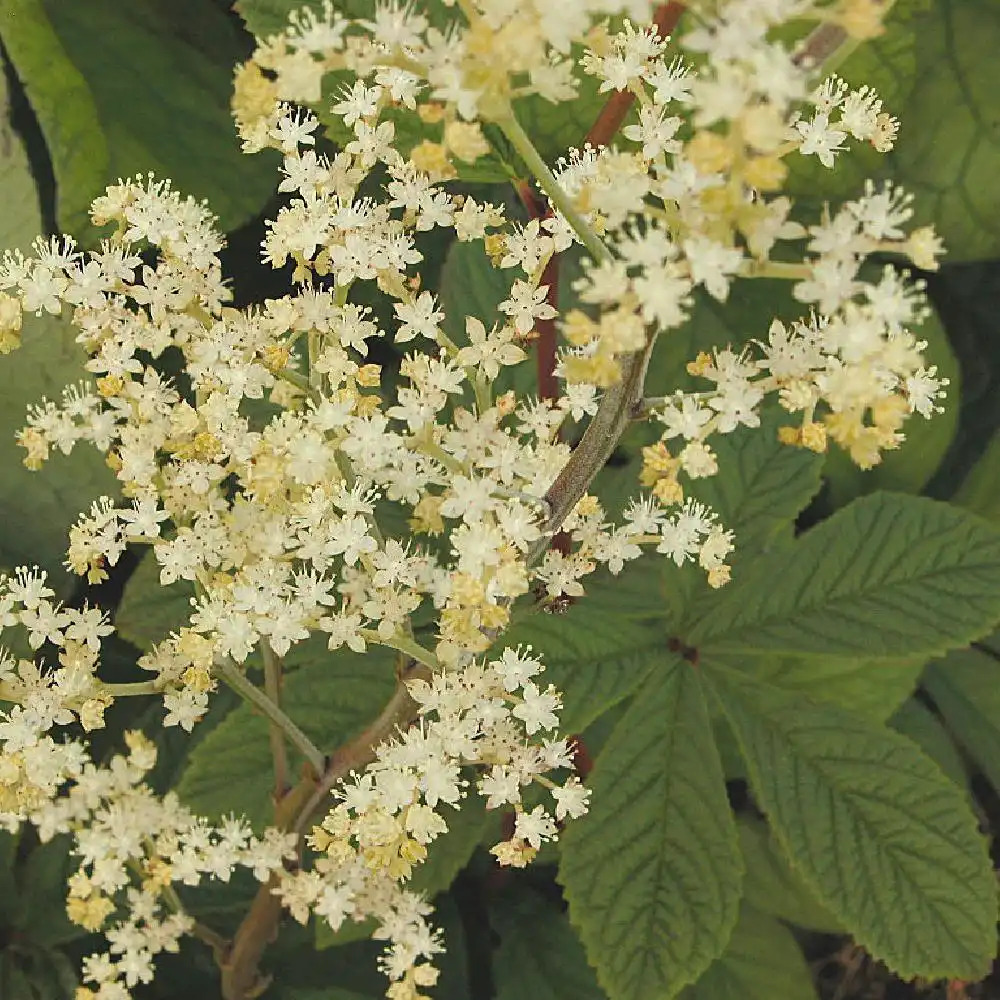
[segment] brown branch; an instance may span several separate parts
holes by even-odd
[[[805,38],[801,46],[795,53],[793,57],[794,62],[807,68],[812,68],[820,65],[835,52],[848,38],[847,32],[836,24],[825,23],[820,25]]]
[[[557,338],[555,317],[538,320],[535,324],[536,339],[535,344],[537,387],[539,399],[550,401],[558,400],[559,388],[555,373],[557,357]],[[521,181],[515,187],[530,218],[542,220],[551,217],[552,213],[543,200],[536,195],[529,182]],[[547,286],[546,303],[558,312],[559,286],[559,255],[554,254],[548,259],[540,283]]]
[[[358,771],[373,760],[378,746],[398,730],[407,728],[417,716],[417,705],[409,695],[406,682],[417,679],[427,679],[431,674],[427,667],[412,661],[401,668],[396,690],[378,717],[359,735],[333,752],[328,758],[323,774],[317,777],[308,772],[278,805],[275,820],[277,826],[302,836],[316,810],[324,803],[333,787],[354,771]],[[236,932],[222,964],[222,995],[225,1000],[250,1000],[266,988],[267,982],[258,972],[261,956],[276,936],[282,913],[280,898],[274,894],[280,880],[273,875],[258,891],[248,911]]]

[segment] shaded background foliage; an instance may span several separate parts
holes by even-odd
[[[1000,523],[1000,346],[1000,103],[1000,7],[992,0],[898,0],[887,35],[854,54],[840,70],[850,82],[871,82],[904,124],[899,148],[887,159],[861,154],[829,173],[813,163],[796,166],[791,189],[807,209],[856,194],[867,175],[893,179],[915,191],[919,221],[935,221],[952,253],[939,273],[924,275],[935,311],[924,330],[932,361],[953,380],[946,415],[915,425],[905,446],[867,474],[832,456],[826,461],[746,443],[737,435],[720,446],[720,464],[733,478],[705,485],[706,495],[753,553],[802,528],[823,522],[855,498],[881,488],[953,500]],[[90,200],[117,177],[151,170],[211,204],[229,238],[223,261],[238,305],[284,293],[288,275],[264,269],[257,250],[273,200],[276,159],[241,155],[227,109],[233,65],[253,49],[245,23],[263,33],[283,22],[291,0],[184,0],[8,0],[0,14],[6,112],[0,125],[0,247],[25,246],[37,232],[70,232],[87,246],[97,239],[85,216]],[[599,1000],[605,996],[567,919],[553,849],[526,873],[499,872],[485,852],[502,822],[473,800],[432,855],[419,887],[435,895],[449,947],[437,996],[445,1000]],[[101,588],[82,588],[61,568],[66,529],[90,498],[115,491],[115,480],[92,453],[56,458],[42,475],[23,471],[12,437],[28,403],[78,377],[81,356],[62,319],[32,320],[27,346],[0,367],[0,567],[36,560],[53,572],[65,600],[98,602],[116,615],[121,634],[105,646],[106,678],[128,677],[137,656],[185,615],[188,595],[180,585],[163,592],[140,553],[131,553]],[[743,892],[728,900],[735,926],[725,952],[684,995],[686,1000],[943,995],[946,988],[904,984],[851,944],[785,861],[756,805],[729,729],[718,717],[711,719],[747,874]],[[880,719],[913,741],[968,795],[991,838],[1000,825],[1000,639],[927,663],[923,656],[881,661],[876,675],[859,651],[815,659],[744,655],[741,668],[784,688]],[[664,638],[681,613],[697,621],[702,582],[641,560],[631,581],[596,580],[582,615],[533,620],[522,635],[544,651],[553,679],[566,693],[566,723],[582,736],[583,762],[598,755],[618,721],[652,701],[627,697],[651,662],[677,659]],[[66,843],[41,844],[30,831],[0,837],[0,998],[46,1000],[73,995],[79,958],[91,948],[84,934],[63,917]],[[267,764],[249,748],[255,735],[264,754],[263,722],[223,693],[192,738],[159,728],[160,711],[121,703],[92,740],[96,755],[109,753],[122,725],[141,726],[157,739],[162,755],[152,781],[161,790],[178,784],[184,800],[209,816],[235,809],[267,822],[266,792],[252,780]],[[364,1000],[382,995],[373,946],[355,932],[290,926],[269,954],[272,1000]],[[662,341],[651,367],[656,384],[685,386],[684,363],[702,348],[762,336],[772,315],[799,314],[786,289],[773,282],[738,284],[729,303],[700,300],[688,326]],[[342,656],[332,668],[308,643],[290,662],[289,705],[300,704],[306,731],[349,733],[385,698],[385,685]],[[432,234],[422,240],[424,285],[438,289],[450,315],[489,315],[506,293],[501,277],[466,247]],[[181,956],[163,958],[156,983],[135,992],[153,1000],[214,993],[217,974],[205,947],[189,941]],[[534,140],[553,159],[582,137],[601,103],[589,92],[576,119],[538,103],[521,109]],[[595,485],[609,510],[618,509],[634,483],[644,427],[628,434]],[[255,887],[236,880],[190,897],[191,911],[226,931],[235,926]],[[463,180],[471,186],[501,179],[517,166],[501,155]],[[715,749],[696,743],[708,730],[692,730],[690,767]],[[685,721],[700,710],[683,689],[676,695]],[[969,996],[1000,995],[988,980],[969,987]],[[383,344],[377,358],[390,372],[399,359]],[[511,191],[489,190],[519,211]]]

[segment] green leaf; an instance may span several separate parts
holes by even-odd
[[[463,802],[458,810],[448,809],[441,812],[449,826],[447,833],[436,839],[429,849],[427,859],[415,869],[409,885],[411,889],[422,893],[429,899],[448,888],[462,869],[467,864],[480,840],[487,823],[487,814],[484,801],[474,790]]]
[[[952,499],[953,502],[995,523],[1000,522],[1000,432],[995,432],[985,451],[973,467]]]
[[[24,450],[15,442],[14,431],[25,424],[27,406],[38,403],[43,396],[58,400],[65,384],[79,380],[86,357],[67,321],[47,314],[43,317],[24,316],[22,346],[9,356],[0,356],[0,447],[0,526],[0,565],[37,564],[49,571],[52,584],[62,598],[69,595],[76,581],[62,566],[66,554],[69,529],[96,496],[117,494],[117,482],[99,454],[89,445],[79,445],[68,457],[56,451],[41,472],[32,472],[23,467]],[[0,193],[4,207],[0,230],[0,251],[16,247],[25,249],[43,228],[38,198],[25,149],[4,116],[0,121]],[[7,105],[6,85],[0,77],[0,108]],[[13,11],[5,11],[0,28],[13,18]]]
[[[823,460],[813,452],[781,443],[777,432],[787,421],[783,414],[772,412],[764,415],[759,428],[740,427],[735,432],[712,439],[712,445],[718,456],[719,474],[694,482],[690,492],[716,512],[724,525],[735,532],[738,558],[741,553],[755,554],[771,546],[784,529],[790,537],[793,522],[819,489]]]
[[[552,103],[536,94],[515,102],[515,113],[544,160],[551,164],[567,154],[570,148],[580,148],[608,99],[608,94],[599,92],[601,81],[595,76],[577,72],[578,89],[576,98],[569,102]],[[583,50],[574,45],[572,56],[578,62]],[[634,117],[634,109],[622,124],[630,124]]]
[[[863,946],[902,977],[978,979],[988,972],[996,946],[997,892],[985,840],[961,791],[906,738],[848,711],[763,684],[704,659],[701,667],[713,683],[744,755],[756,799],[768,817],[780,845],[806,885]]]
[[[916,688],[926,660],[922,657],[902,659],[879,659],[869,660],[858,657],[801,656],[774,654],[712,654],[712,658],[757,679],[820,700],[829,701],[881,722],[886,721]]]
[[[504,898],[491,908],[494,927],[500,937],[500,945],[492,957],[497,1000],[605,1000],[606,994],[599,986],[579,940],[573,932],[564,914],[532,891],[528,891]]]
[[[19,911],[15,923],[20,933],[35,944],[47,946],[60,945],[86,935],[87,931],[70,921],[66,914],[67,879],[77,866],[69,854],[70,842],[68,837],[61,836],[34,848],[18,872],[19,890]]]
[[[571,915],[602,985],[613,1000],[667,1000],[696,979],[723,950],[736,920],[742,871],[736,833],[725,792],[724,780],[698,678],[689,665],[679,661],[657,669],[647,680],[599,756],[589,780],[593,795],[590,813],[569,825],[563,840],[559,877],[565,888]]]
[[[1000,253],[1000,189],[995,180],[1000,167],[1000,120],[995,113],[997,80],[996,53],[1000,47],[1000,7],[991,0],[935,0],[930,13],[919,22],[916,45],[917,79],[906,106],[898,112],[902,121],[901,142],[893,156],[896,178],[915,194],[915,224],[934,222],[948,249],[950,260],[967,260],[993,257]]]
[[[192,0],[136,0],[123,6],[112,0],[64,3],[59,0],[11,0],[0,23],[0,37],[25,89],[46,140],[56,179],[58,216],[61,227],[90,241],[96,236],[86,217],[91,200],[119,178],[150,170],[173,181],[178,190],[209,201],[224,231],[236,228],[259,211],[274,190],[275,159],[268,155],[253,157],[242,154],[229,109],[233,66],[243,55],[243,41],[221,7]]]
[[[913,741],[959,787],[965,788],[968,783],[967,768],[954,741],[937,716],[917,698],[911,697],[900,706],[889,721],[891,727]]]
[[[582,600],[588,608],[598,608],[613,614],[621,621],[631,624],[632,620],[651,624],[657,621],[663,629],[673,628],[679,618],[670,612],[676,595],[670,589],[674,583],[664,571],[664,556],[649,551],[642,556],[626,564],[621,573],[613,575],[604,566],[585,579],[586,595]]]
[[[587,596],[562,615],[538,613],[511,628],[501,637],[504,648],[528,644],[545,665],[542,683],[553,683],[563,696],[561,726],[565,732],[579,732],[605,711],[630,694],[650,671],[671,662],[664,627],[633,621],[625,629],[614,608],[606,609]]]
[[[115,615],[115,624],[119,635],[141,649],[146,651],[188,622],[192,611],[190,603],[195,594],[194,585],[189,581],[179,580],[165,587],[159,580],[160,568],[152,551],[147,549],[126,584],[121,601]]]
[[[872,469],[860,470],[840,448],[831,447],[823,473],[829,484],[830,499],[834,506],[842,506],[855,497],[880,489],[912,493],[919,493],[938,469],[955,437],[958,425],[961,400],[961,373],[959,364],[936,312],[932,313],[915,332],[929,344],[925,352],[927,364],[937,366],[939,375],[950,380],[943,412],[926,419],[914,413],[902,427],[906,438],[899,449],[885,452],[882,461]]]
[[[6,1000],[39,1000],[28,977],[17,964],[15,952],[8,949],[0,954],[0,990]]]
[[[690,483],[689,493],[716,513],[724,526],[734,532],[735,550],[730,560],[734,582],[740,582],[756,563],[761,553],[790,543],[795,519],[819,490],[823,458],[809,450],[782,444],[778,438],[778,428],[787,422],[782,412],[764,413],[759,428],[742,427],[730,434],[717,436],[710,441],[718,459],[719,471],[716,475]],[[661,556],[660,564],[675,606],[681,607],[679,629],[711,612],[718,599],[718,593],[707,584],[704,571],[693,565],[679,568]]]
[[[742,817],[737,822],[745,869],[743,892],[744,903],[760,912],[802,927],[829,933],[842,933],[843,928],[817,900],[782,854],[767,824],[758,820]]]
[[[681,1000],[814,1000],[817,996],[810,970],[792,933],[776,920],[744,903],[726,951],[711,965],[698,982],[683,992]]]
[[[293,668],[284,676],[282,708],[320,748],[332,748],[356,735],[376,716],[391,695],[394,687],[393,656],[381,650],[360,654],[328,651],[321,638],[293,648],[285,662]],[[258,830],[273,820],[271,764],[267,720],[244,703],[226,716],[193,750],[177,788],[181,800],[196,812],[214,818],[233,812],[244,815]],[[301,760],[295,752],[290,753],[291,774],[297,774]]]
[[[923,682],[952,733],[963,745],[994,787],[1000,789],[1000,665],[995,657],[979,650],[956,650],[928,665]]]
[[[792,548],[762,557],[747,576],[722,590],[712,608],[690,632],[688,643],[715,651],[787,652],[829,655],[857,655],[864,658],[929,656],[963,644],[987,631],[1000,616],[1000,534],[986,522],[946,503],[898,494],[876,493],[853,502],[801,537]]]

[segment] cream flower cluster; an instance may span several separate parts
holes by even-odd
[[[375,936],[390,941],[382,966],[394,984],[387,995],[394,1000],[412,997],[417,988],[433,984],[437,973],[426,963],[443,947],[423,919],[430,910],[399,885],[427,855],[428,846],[448,829],[447,817],[468,795],[470,769],[479,775],[474,784],[489,809],[514,807],[514,836],[492,848],[501,864],[523,867],[532,860],[543,842],[557,837],[557,822],[584,814],[589,793],[575,776],[558,785],[545,776],[552,770],[572,768],[572,754],[564,740],[543,737],[557,728],[560,697],[551,684],[543,690],[535,681],[545,668],[530,650],[505,650],[498,659],[409,683],[410,693],[419,706],[418,724],[379,746],[373,763],[336,792],[339,802],[310,834],[309,844],[323,856],[312,870],[284,874],[279,891],[284,903],[301,922],[313,911],[337,930],[346,919],[361,920],[374,915],[380,926]],[[525,809],[521,791],[535,782],[547,788],[552,802]]]
[[[71,529],[66,564],[97,583],[132,544],[150,546],[164,586],[184,580],[195,592],[188,621],[139,660],[147,679],[115,687],[97,679],[99,641],[110,629],[97,611],[61,609],[41,575],[24,570],[0,583],[0,626],[21,625],[32,649],[49,640],[59,648],[58,669],[8,655],[0,660],[0,693],[16,705],[0,718],[0,809],[6,821],[74,832],[83,864],[71,887],[71,908],[82,921],[101,927],[119,904],[130,914],[110,932],[111,952],[88,961],[88,999],[118,1000],[151,974],[151,959],[191,927],[169,886],[248,865],[298,919],[377,919],[392,1000],[415,1000],[434,980],[433,957],[443,947],[407,881],[470,788],[515,815],[513,838],[493,848],[501,864],[522,865],[588,803],[579,780],[549,778],[571,765],[566,743],[555,736],[560,698],[529,651],[492,651],[521,604],[583,595],[583,579],[601,564],[618,574],[647,547],[724,585],[734,536],[685,491],[687,482],[719,471],[711,437],[760,424],[761,406],[774,399],[791,415],[783,440],[822,451],[832,439],[865,468],[902,441],[905,418],[935,413],[944,387],[911,330],[926,314],[920,284],[887,267],[872,282],[861,268],[872,254],[894,254],[931,269],[942,249],[932,230],[905,231],[912,212],[906,193],[872,184],[836,212],[809,219],[782,191],[792,157],[813,156],[829,168],[850,138],[887,151],[899,127],[872,91],[821,77],[808,39],[789,48],[785,23],[837,25],[856,40],[878,31],[877,0],[705,0],[669,41],[652,28],[649,0],[459,0],[455,5],[377,0],[368,17],[350,21],[325,0],[297,13],[237,71],[233,110],[246,151],[278,150],[282,205],[267,225],[262,260],[292,274],[289,294],[236,310],[218,260],[224,243],[209,209],[150,176],[122,180],[94,203],[91,221],[109,233],[96,249],[53,238],[0,258],[0,353],[17,348],[28,314],[68,315],[92,377],[32,407],[19,438],[31,469],[85,441],[106,455],[124,499],[99,498]],[[338,788],[334,806],[309,836],[316,863],[295,867],[295,839],[272,829],[257,841],[238,819],[212,828],[142,785],[152,751],[136,736],[130,756],[96,769],[78,741],[55,742],[51,728],[76,720],[95,728],[113,698],[143,692],[163,697],[167,725],[193,729],[221,680],[241,676],[256,650],[276,660],[316,633],[334,650],[384,644],[427,669],[431,680],[408,682],[414,709]],[[774,323],[740,352],[724,344],[691,360],[689,372],[711,386],[695,393],[641,382],[653,344],[687,322],[697,295],[725,301],[735,281],[784,277],[810,314],[793,324]],[[525,101],[573,102],[588,75],[605,95],[632,94],[636,109],[619,132],[545,164],[518,121]],[[421,285],[422,235],[440,230],[479,248],[507,289],[493,317],[447,316],[441,298]],[[662,427],[661,440],[645,450],[641,493],[614,525],[587,487],[630,419],[652,416]],[[499,134],[540,187],[547,210],[528,220],[451,182],[490,153]],[[556,361],[557,398],[538,399],[506,389],[541,326],[555,323],[562,338]],[[573,308],[558,312],[546,272],[562,253],[581,261]],[[399,346],[399,377],[368,359],[377,340]]]
[[[69,918],[89,931],[104,931],[109,950],[86,957],[81,974],[85,985],[77,990],[77,1000],[128,1000],[132,987],[153,981],[155,955],[178,950],[180,938],[194,929],[194,920],[182,908],[174,886],[196,886],[207,878],[228,882],[238,866],[247,868],[262,882],[296,854],[296,836],[271,828],[255,838],[246,822],[235,817],[213,826],[184,808],[172,792],[160,799],[143,782],[156,760],[156,747],[139,732],[125,733],[128,751],[101,767],[88,763],[79,769],[65,794],[28,813],[44,841],[59,833],[71,833],[79,867],[69,880],[67,907]]]

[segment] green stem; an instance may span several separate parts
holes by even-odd
[[[99,687],[95,694],[107,694],[113,698],[154,695],[162,693],[162,687],[159,680],[122,683],[109,683],[99,682]],[[24,692],[15,686],[5,682],[0,682],[0,701],[6,701],[20,705]]]
[[[271,718],[269,724],[269,739],[273,764],[274,778],[274,794],[275,802],[279,801],[287,789],[288,764],[287,751],[283,729]],[[265,639],[260,643],[264,667],[265,694],[280,709],[282,662]]]
[[[769,261],[757,262],[746,262],[739,272],[740,277],[753,279],[760,278],[768,278],[799,281],[808,278],[812,271],[808,264]]]
[[[604,261],[613,259],[611,253],[574,205],[572,200],[559,183],[510,109],[510,113],[495,122],[514,147],[550,201],[565,218],[595,260]]]
[[[312,388],[308,379],[300,373],[288,368],[283,368],[273,372],[275,377],[287,382],[306,393],[310,393]]]
[[[309,738],[276,703],[248,679],[231,659],[227,658],[215,664],[215,671],[220,678],[242,698],[262,711],[271,722],[280,728],[289,741],[298,748],[317,774],[322,774],[325,767],[325,757]]]
[[[162,686],[160,680],[149,680],[144,681],[125,683],[101,683],[101,692],[106,693],[115,698],[158,694],[162,692]]]
[[[434,654],[411,638],[398,633],[389,639],[383,638],[377,631],[369,629],[359,629],[358,633],[368,642],[385,646],[396,650],[405,654],[417,662],[436,670],[442,669],[441,663]]]

